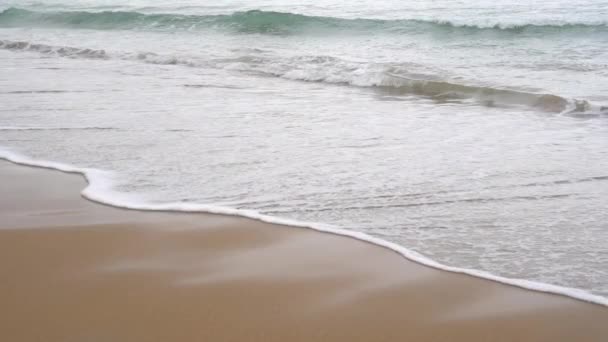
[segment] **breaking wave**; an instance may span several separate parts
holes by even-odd
[[[300,14],[257,10],[216,15],[145,14],[137,12],[115,11],[90,12],[84,11],[48,11],[40,12],[12,7],[0,12],[0,27],[57,27],[106,30],[120,29],[125,30],[179,30],[220,29],[243,33],[276,34],[295,34],[318,33],[324,34],[335,32],[363,34],[390,33],[419,33],[438,32],[471,34],[492,31],[507,34],[541,34],[571,32],[576,32],[584,34],[592,32],[608,32],[608,22],[582,23],[503,25],[499,24],[485,26],[456,24],[448,21],[405,19],[390,20],[357,18],[351,19],[317,16],[309,16]]]

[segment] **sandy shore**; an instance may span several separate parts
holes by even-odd
[[[18,166],[2,161],[0,169],[0,340],[7,341],[429,341],[608,341],[608,308],[560,296],[534,292],[481,279],[437,270],[414,263],[387,249],[356,240],[306,229],[273,225],[242,218],[213,215],[130,211],[99,205],[81,198],[79,192],[86,185],[82,177],[41,169]]]

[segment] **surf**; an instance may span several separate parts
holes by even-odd
[[[329,56],[298,56],[286,58],[279,57],[245,56],[232,58],[209,59],[202,56],[198,58],[172,55],[164,55],[148,52],[112,52],[101,49],[82,48],[69,46],[57,46],[21,41],[0,40],[0,49],[38,53],[57,57],[102,60],[114,59],[164,65],[175,65],[189,67],[212,67],[218,69],[234,70],[266,77],[276,77],[296,81],[325,83],[338,86],[343,85],[370,89],[382,96],[407,96],[412,95],[426,98],[441,103],[472,103],[478,105],[492,107],[502,107],[517,106],[543,112],[574,115],[581,114],[599,116],[608,115],[608,106],[595,104],[583,99],[573,99],[550,93],[537,93],[501,87],[461,83],[431,75],[422,75],[415,73],[408,73],[404,63],[369,63],[353,62]]]
[[[116,191],[115,186],[118,175],[112,172],[91,168],[83,168],[59,162],[34,159],[0,147],[0,159],[19,165],[55,170],[70,174],[77,174],[83,176],[87,182],[86,188],[82,190],[81,195],[85,198],[94,202],[123,209],[143,211],[182,212],[191,213],[205,213],[249,218],[263,222],[281,225],[288,227],[297,227],[311,229],[322,232],[352,238],[392,250],[407,259],[422,265],[454,273],[459,273],[535,291],[549,293],[574,298],[579,300],[604,306],[608,306],[608,298],[602,297],[577,288],[570,288],[523,279],[514,279],[500,276],[479,270],[448,266],[426,257],[421,254],[397,244],[360,232],[344,229],[331,225],[313,222],[300,221],[263,214],[254,210],[238,209],[209,204],[191,203],[147,203],[136,197]]]
[[[237,33],[290,35],[307,34],[330,34],[347,33],[369,35],[380,34],[406,34],[427,33],[464,35],[492,33],[509,36],[525,34],[532,35],[561,34],[567,33],[574,34],[604,33],[608,32],[607,22],[587,23],[554,23],[540,24],[534,23],[518,25],[495,23],[486,25],[460,24],[444,20],[398,19],[344,18],[306,15],[295,13],[257,10],[239,11],[228,14],[202,15],[170,14],[148,14],[132,11],[35,11],[13,7],[0,12],[0,27],[54,27],[78,29],[113,30],[159,30],[186,31],[213,29]]]

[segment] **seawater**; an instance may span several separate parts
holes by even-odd
[[[0,146],[38,160],[54,160],[84,168],[114,171],[111,194],[97,200],[119,202],[140,208],[221,208],[221,212],[312,223],[387,244],[420,261],[457,270],[472,269],[504,277],[558,285],[608,297],[608,23],[608,1],[543,1],[534,3],[470,1],[381,2],[305,1],[295,5],[285,1],[219,1],[210,6],[196,1],[0,1]]]

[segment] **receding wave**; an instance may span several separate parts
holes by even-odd
[[[603,116],[608,114],[608,106],[599,106],[584,100],[568,99],[557,95],[529,92],[489,86],[456,83],[450,80],[439,79],[432,75],[423,75],[414,72],[408,73],[408,63],[392,63],[354,62],[328,56],[312,56],[276,57],[249,55],[232,58],[210,59],[159,54],[147,52],[108,52],[102,49],[79,48],[64,46],[56,46],[19,41],[0,40],[0,49],[37,52],[42,54],[62,57],[100,60],[113,59],[135,61],[153,64],[173,65],[234,70],[259,76],[276,77],[298,81],[313,82],[369,88],[382,95],[399,96],[414,95],[428,98],[440,102],[471,103],[487,106],[521,106],[552,113],[599,115]],[[184,85],[191,88],[204,88],[190,85]],[[218,85],[219,87],[230,88],[230,85]]]
[[[608,306],[608,298],[593,294],[581,289],[571,288],[536,282],[531,280],[507,278],[479,270],[454,267],[441,264],[403,246],[357,231],[344,229],[320,223],[299,221],[268,215],[252,210],[231,208],[208,204],[176,202],[162,203],[147,203],[134,196],[118,192],[115,188],[116,175],[102,170],[87,168],[81,168],[61,163],[34,159],[5,150],[0,147],[0,160],[5,160],[16,164],[56,170],[67,173],[80,174],[87,180],[87,187],[80,192],[82,196],[92,201],[124,209],[146,211],[157,211],[207,213],[223,215],[238,216],[279,225],[307,228],[326,233],[349,237],[387,248],[412,261],[427,266],[446,271],[463,274],[511,285],[526,289],[565,296],[600,305]]]
[[[53,11],[38,12],[13,7],[0,12],[0,27],[58,27],[109,30],[116,29],[130,30],[134,29],[145,30],[178,30],[221,29],[244,33],[279,34],[294,34],[340,32],[350,32],[364,34],[374,34],[379,32],[396,33],[407,33],[444,31],[450,33],[467,33],[494,31],[509,34],[527,33],[531,34],[540,33],[545,34],[553,32],[578,32],[582,33],[597,32],[608,32],[608,22],[601,22],[592,24],[584,23],[505,25],[497,24],[492,26],[462,25],[446,21],[403,19],[394,20],[372,19],[351,19],[316,16],[279,12],[255,10],[218,15],[145,14],[137,12],[115,11],[90,12],[84,11]]]

